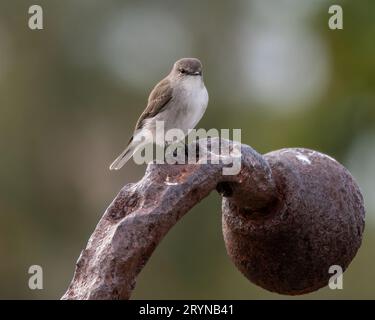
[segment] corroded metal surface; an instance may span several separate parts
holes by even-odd
[[[86,247],[82,252],[78,260],[73,280],[62,299],[128,299],[135,285],[136,277],[143,267],[160,241],[175,223],[196,204],[205,197],[221,183],[229,182],[248,192],[251,197],[245,200],[251,200],[255,204],[267,202],[267,197],[273,198],[275,187],[270,174],[270,168],[262,156],[249,147],[245,146],[243,152],[241,172],[235,176],[222,176],[222,170],[227,165],[222,162],[215,164],[158,165],[150,164],[142,180],[134,184],[125,185],[108,208],[99,222]],[[209,144],[214,150],[220,150],[214,146],[232,143],[224,140],[212,139]],[[207,157],[209,162],[219,155],[201,150],[200,154]],[[244,204],[250,205],[245,201]]]
[[[329,277],[328,270],[330,265],[336,264],[345,269],[353,258],[360,245],[364,226],[364,213],[363,200],[358,187],[348,171],[333,159],[314,151],[302,149],[284,149],[262,156],[250,147],[242,144],[241,170],[237,175],[223,176],[223,168],[228,166],[226,160],[234,154],[217,154],[211,150],[219,150],[218,146],[229,146],[228,151],[233,149],[232,141],[211,139],[208,144],[208,149],[200,149],[199,156],[207,157],[209,164],[177,164],[149,165],[143,178],[137,183],[125,185],[101,218],[85,249],[78,259],[73,279],[62,299],[129,299],[135,284],[136,278],[161,240],[180,218],[213,190],[218,190],[223,196],[223,232],[228,253],[234,263],[245,276],[253,282],[269,290],[286,294],[300,294],[312,291],[326,285]],[[196,150],[196,144],[191,144],[188,152]]]
[[[327,285],[332,274],[328,273],[330,265],[339,265],[345,270],[355,255],[360,246],[364,227],[364,212],[363,199],[358,186],[348,171],[334,159],[315,151],[303,149],[284,149],[264,155],[270,165],[279,195],[279,202],[258,212],[244,209],[229,198],[223,200],[223,232],[228,253],[235,264],[246,277],[256,284],[268,290],[284,294],[294,295],[310,292]]]

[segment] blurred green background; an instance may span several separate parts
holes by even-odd
[[[280,0],[192,1],[56,0],[42,1],[0,0],[0,298],[58,299],[65,291],[72,277],[76,260],[105,209],[122,186],[141,178],[145,168],[129,162],[120,172],[110,172],[107,167],[123,148],[152,88],[169,70],[177,58],[195,56],[204,63],[205,81],[210,97],[209,106],[199,128],[242,128],[242,141],[262,153],[281,148],[302,146],[328,153],[349,168],[363,190],[367,207],[366,228],[361,249],[345,274],[343,290],[324,289],[292,299],[375,298],[375,136],[375,1]],[[263,290],[247,281],[231,263],[226,254],[221,231],[220,196],[212,194],[189,213],[169,233],[155,252],[139,277],[133,298],[168,299],[231,299],[290,298]],[[28,7],[33,4],[42,5],[44,12],[44,30],[34,32],[28,28]],[[328,7],[333,4],[342,4],[344,12],[344,31],[328,29]],[[28,289],[28,267],[34,264],[42,265],[44,272],[44,290]]]

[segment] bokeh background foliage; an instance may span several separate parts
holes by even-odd
[[[375,1],[244,0],[226,1],[155,1],[93,0],[37,1],[44,8],[44,31],[32,31],[27,28],[28,8],[34,1],[0,0],[0,262],[0,298],[59,298],[70,282],[76,260],[106,207],[124,183],[138,181],[145,168],[129,163],[121,172],[110,172],[107,167],[125,144],[153,86],[169,69],[176,59],[188,56],[199,57],[204,64],[206,85],[210,95],[209,107],[199,126],[205,128],[242,128],[242,140],[262,153],[285,147],[303,146],[330,154],[348,167],[358,181],[366,198],[367,222],[362,248],[344,276],[344,289],[335,291],[325,288],[311,294],[292,298],[375,298],[375,255],[374,251],[375,207]],[[285,297],[265,291],[248,282],[233,266],[226,254],[221,232],[220,197],[213,193],[188,214],[164,239],[139,277],[133,298],[203,298],[276,299]],[[33,263],[44,267],[44,290],[29,291],[27,269]],[[328,6],[342,4],[344,12],[344,31],[333,31],[328,28]]]

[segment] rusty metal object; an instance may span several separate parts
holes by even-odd
[[[315,151],[304,149],[284,149],[266,154],[264,157],[272,168],[272,174],[279,193],[279,202],[258,211],[246,210],[230,198],[223,198],[223,231],[228,254],[239,270],[251,281],[267,290],[283,294],[296,295],[310,292],[327,285],[330,277],[329,270],[330,265],[340,265],[344,271],[354,257],[361,244],[362,235],[364,228],[364,212],[363,199],[358,186],[348,171],[334,159]]]
[[[221,161],[217,164],[211,163],[212,159],[224,159],[220,155],[200,149],[200,155],[204,154],[208,159],[209,164],[163,165],[150,164],[143,178],[138,183],[125,185],[104,214],[77,262],[74,278],[62,299],[129,299],[135,284],[136,278],[163,237],[180,218],[213,190],[217,189],[223,196],[223,231],[228,254],[239,269],[253,282],[269,290],[289,294],[298,294],[311,291],[327,284],[329,264],[339,264],[344,268],[348,265],[360,245],[364,224],[363,200],[357,186],[347,171],[335,161],[316,152],[300,149],[286,149],[262,156],[248,146],[242,145],[241,170],[237,175],[225,176],[222,170],[228,165]],[[232,141],[211,139],[208,144],[208,149],[219,150],[218,145],[233,147]],[[197,145],[191,144],[189,150],[195,150]],[[309,165],[304,157],[308,157]]]
[[[108,208],[99,222],[86,247],[82,252],[77,262],[74,278],[62,299],[128,299],[135,285],[135,279],[147,261],[158,244],[169,230],[181,217],[219,185],[224,182],[233,184],[238,184],[243,191],[248,191],[248,196],[241,204],[246,205],[267,203],[268,199],[273,199],[276,189],[271,176],[270,168],[262,156],[247,146],[243,146],[242,169],[237,176],[222,176],[222,170],[226,166],[222,161],[218,164],[209,164],[163,165],[149,164],[144,177],[138,183],[125,185]],[[231,146],[232,142],[224,140],[212,139],[208,144],[208,149],[219,150],[219,146],[227,145]],[[200,149],[200,157],[207,157],[209,162],[219,155]],[[189,151],[194,151],[197,147],[192,143]]]

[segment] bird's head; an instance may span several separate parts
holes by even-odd
[[[175,62],[175,63],[172,70],[173,75],[180,77],[201,76],[202,76],[202,66],[201,61],[195,58],[184,58]]]

